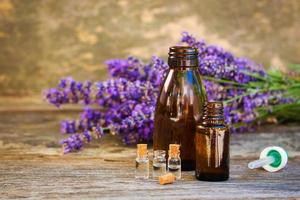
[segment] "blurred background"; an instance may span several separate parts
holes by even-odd
[[[84,151],[61,157],[63,151],[59,142],[64,138],[70,137],[69,144],[77,146],[80,138],[73,140],[72,136],[77,134],[60,134],[60,121],[68,119],[73,120],[80,118],[81,105],[65,105],[61,110],[43,100],[42,90],[56,86],[61,77],[71,76],[78,81],[89,80],[94,81],[105,80],[108,76],[105,61],[114,58],[125,58],[131,55],[148,62],[154,54],[166,60],[169,47],[179,43],[182,31],[187,31],[197,38],[205,40],[207,44],[217,45],[231,52],[236,56],[247,57],[267,67],[287,71],[289,63],[300,63],[300,0],[185,0],[180,1],[172,0],[0,0],[0,189],[1,199],[42,198],[51,199],[84,196],[83,199],[91,197],[95,198],[106,197],[110,193],[117,195],[121,188],[109,188],[125,184],[127,173],[132,174],[129,170],[136,153],[135,146],[126,149],[120,137],[116,137],[113,132],[98,140],[96,139],[84,147]],[[238,189],[255,198],[262,194],[262,198],[281,197],[297,198],[299,187],[300,124],[277,124],[277,118],[271,117],[266,120],[269,124],[260,126],[255,130],[255,134],[233,134],[230,147],[234,173],[233,180],[228,186],[216,193],[217,198],[226,198],[222,192],[226,190],[232,198],[240,198],[240,192],[231,190],[238,184]],[[246,162],[257,158],[262,148],[273,145],[283,146],[289,153],[289,169],[281,173],[263,175],[264,171],[246,172]],[[291,107],[290,112],[284,112],[282,116],[300,120],[300,106]],[[131,186],[128,191],[130,196],[140,194],[149,184],[144,186]],[[215,198],[209,196],[212,192],[203,191],[204,198]],[[151,197],[155,197],[153,191],[162,191],[151,186]],[[199,190],[191,186],[196,195]],[[189,196],[191,190],[185,190]]]
[[[147,62],[153,54],[166,58],[169,46],[177,44],[181,37],[181,31],[188,31],[198,38],[202,38],[210,44],[215,44],[233,52],[237,56],[248,57],[267,67],[271,66],[285,70],[288,63],[300,63],[300,0],[267,0],[257,1],[223,0],[166,1],[154,0],[135,1],[123,0],[116,1],[92,0],[87,1],[77,0],[0,0],[0,95],[4,106],[10,103],[7,99],[23,100],[28,103],[41,101],[41,91],[46,88],[55,86],[61,76],[71,76],[80,81],[87,79],[94,80],[102,80],[106,78],[107,74],[104,62],[108,59],[115,58],[124,58],[130,55],[137,56]]]

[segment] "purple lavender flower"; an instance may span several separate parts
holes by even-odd
[[[52,88],[44,92],[44,95],[48,102],[58,107],[63,104],[72,103],[76,104],[80,101],[81,101],[86,105],[90,104],[91,102],[91,92],[92,82],[88,81],[83,82],[85,83],[77,82],[70,77],[68,77],[60,80],[60,81],[57,88]]]
[[[139,60],[133,57],[129,57],[129,58],[125,60],[121,59],[113,59],[106,62],[109,72],[112,77],[121,78],[121,77],[130,81],[135,81],[142,77],[141,75],[142,71],[143,63]]]
[[[83,145],[83,140],[81,136],[81,134],[76,133],[71,135],[68,138],[64,139],[61,140],[60,143],[61,144],[63,145],[63,150],[64,154],[74,151],[77,151],[81,149]]]
[[[101,126],[97,125],[94,127],[93,126],[93,130],[96,135],[96,138],[99,139],[105,134],[104,131],[104,130]]]
[[[104,136],[107,132],[121,136],[125,144],[131,144],[143,141],[148,141],[152,139],[154,115],[156,100],[158,96],[160,86],[165,77],[165,73],[168,67],[165,61],[157,57],[153,57],[149,63],[144,63],[138,59],[133,57],[129,57],[125,59],[111,59],[106,62],[109,74],[112,78],[105,81],[97,82],[93,83],[89,81],[82,82],[78,82],[69,77],[61,79],[57,87],[46,90],[44,94],[46,99],[49,103],[59,107],[64,104],[73,103],[82,103],[85,107],[78,120],[66,120],[61,123],[61,132],[71,134],[67,138],[60,141],[64,148],[64,153],[80,150],[84,144],[90,142],[93,137],[100,138]],[[259,81],[269,78],[263,67],[248,59],[236,57],[230,53],[219,47],[211,45],[207,45],[204,40],[198,40],[184,31],[181,41],[186,44],[198,48],[199,54],[199,71],[203,76],[208,98],[209,100],[222,101],[225,103],[224,112],[226,122],[231,125],[233,131],[242,131],[249,130],[254,122],[258,118],[257,108],[271,106],[276,104],[293,102],[293,99],[283,97],[284,90],[273,90],[267,91],[259,85]],[[98,111],[95,107],[96,106],[100,107]],[[86,105],[91,105],[91,107],[86,107]]]
[[[89,143],[92,139],[91,133],[87,130],[86,129],[83,133],[84,139]]]
[[[191,46],[198,48],[199,54],[199,63],[200,73],[205,76],[208,76],[220,79],[234,80],[238,83],[247,83],[250,81],[254,81],[256,79],[244,73],[245,71],[251,73],[257,73],[263,76],[266,74],[262,66],[255,63],[254,62],[244,58],[236,58],[229,52],[224,51],[222,48],[216,46],[210,45],[206,45],[203,40],[198,41],[191,35],[186,32],[183,32],[181,41]]]
[[[128,144],[132,144],[136,143],[140,141],[148,141],[152,139],[152,133],[154,121],[154,112],[155,106],[153,105],[148,105],[144,103],[141,103],[136,105],[132,112],[132,114],[122,121],[120,127],[119,125],[117,130],[123,137],[123,139],[124,143]]]
[[[62,134],[66,134],[71,133],[71,134],[76,133],[77,129],[76,131],[76,124],[75,120],[65,120],[61,121],[61,132]]]

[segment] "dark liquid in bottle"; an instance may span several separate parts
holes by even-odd
[[[224,123],[224,119],[222,115],[222,111],[218,112],[213,111],[208,113],[204,111],[204,117],[202,123],[197,127],[197,131],[195,136],[196,152],[196,169],[195,171],[197,180],[210,181],[223,181],[229,179],[229,131]],[[208,106],[215,103],[213,102],[208,104]]]
[[[197,52],[194,48],[188,47],[174,47],[170,49],[169,64],[170,68],[162,86],[157,102],[155,114],[154,132],[153,143],[154,150],[163,150],[168,151],[169,144],[173,143],[176,144],[180,144],[181,169],[185,171],[195,169],[195,145],[194,140],[196,129],[196,123],[198,123],[201,118],[202,112],[202,107],[206,101],[206,94],[199,73],[197,63]],[[172,53],[174,50],[174,56]]]

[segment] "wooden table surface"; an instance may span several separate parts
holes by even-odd
[[[183,180],[178,181],[174,184],[162,186],[158,184],[156,180],[138,181],[134,179],[134,169],[135,147],[129,147],[122,145],[118,138],[108,135],[100,141],[94,142],[80,152],[62,156],[58,141],[62,137],[59,133],[59,120],[77,115],[77,112],[61,112],[41,111],[31,112],[27,111],[17,112],[10,112],[1,110],[0,116],[0,199],[7,199],[101,199],[257,199],[281,199],[285,198],[294,199],[300,199],[300,126],[267,128],[259,131],[264,133],[232,135],[231,146],[230,180],[225,182],[203,182],[195,180],[193,172],[182,172]],[[255,170],[247,170],[247,163],[251,160],[257,158],[261,150],[268,145],[280,145],[289,151],[288,167],[278,173],[268,173],[261,169]]]

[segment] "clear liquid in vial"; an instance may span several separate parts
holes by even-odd
[[[168,171],[173,174],[176,178],[176,180],[182,179],[181,178],[181,165],[169,165],[168,167]]]
[[[149,177],[149,160],[147,159],[136,159],[136,163],[135,176],[136,179],[148,179]]]
[[[166,174],[166,164],[164,163],[154,163],[153,166],[153,179],[157,179],[158,177]]]

